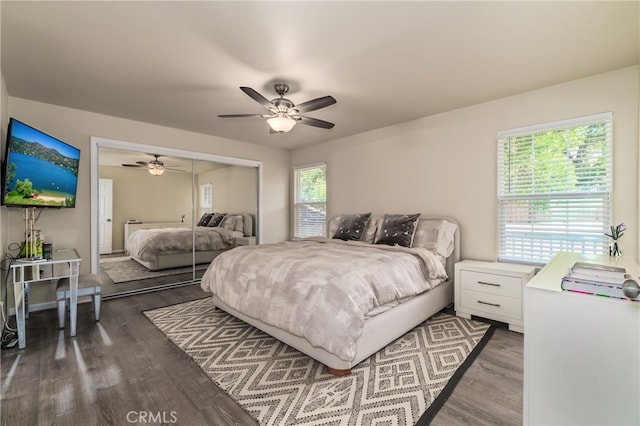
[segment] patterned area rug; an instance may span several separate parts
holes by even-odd
[[[210,298],[207,298],[143,312],[156,326],[199,365],[212,380],[262,425],[354,425],[371,424],[400,425],[427,424],[452,391],[459,378],[493,333],[493,328],[487,324],[443,314],[438,314],[353,368],[350,376],[336,377],[327,373],[326,367],[274,338],[214,307]]]
[[[164,276],[187,273],[192,271],[191,267],[172,268],[155,271],[151,271],[128,256],[109,258],[99,260],[101,270],[107,274],[112,281],[116,284],[131,281],[135,281]],[[205,270],[210,264],[197,264],[195,270]]]

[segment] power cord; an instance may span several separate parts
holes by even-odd
[[[16,331],[11,331],[6,327],[2,334],[0,341],[0,348],[5,349],[12,348],[18,344],[18,337]]]
[[[8,320],[8,312],[4,311],[9,309],[6,302],[7,288],[5,287],[3,296],[0,300],[4,300],[3,308],[0,310],[4,326],[0,338],[0,347],[4,349],[7,348],[11,348],[17,345],[18,341],[18,337],[16,329],[11,327]],[[5,285],[8,286],[9,279],[10,267],[17,258],[18,257],[9,253],[5,253],[5,258],[0,263],[0,270],[5,271]],[[11,243],[8,247],[8,251],[17,250],[19,255],[20,244],[16,243]]]

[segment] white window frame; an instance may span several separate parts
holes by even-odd
[[[612,132],[613,113],[604,113],[584,117],[498,132],[498,260],[535,264],[544,264],[559,251],[600,254],[608,253],[608,241],[604,233],[609,231],[612,205]],[[572,143],[588,140],[595,149],[604,138],[571,138],[570,130],[602,123],[605,127],[603,154],[591,154],[589,161],[574,165],[571,156],[575,157],[578,151]],[[535,138],[554,131],[560,131],[555,135],[561,135],[569,153],[563,162],[559,156],[553,161],[535,162]],[[553,181],[533,178],[527,179],[521,178],[536,167],[547,167],[554,165],[555,174]],[[579,188],[576,183],[579,177],[596,180],[592,177],[597,175],[601,183]],[[518,151],[531,146],[531,162],[518,158]],[[588,164],[598,160],[606,155],[604,166],[600,165],[590,173]],[[520,164],[529,167],[516,168]],[[518,175],[517,170],[525,171]]]
[[[212,183],[199,184],[198,199],[199,217],[201,217],[206,213],[213,213],[213,201],[212,199],[213,187]]]
[[[300,185],[300,173],[312,169],[324,168],[326,175],[326,162],[312,164],[294,167],[294,193],[293,238],[298,239],[313,236],[326,236],[326,194],[327,190],[325,181],[324,193],[325,197],[324,201],[311,201],[301,200]],[[312,217],[312,223],[307,225],[302,222],[301,209],[313,209],[319,212],[318,220],[314,222]]]

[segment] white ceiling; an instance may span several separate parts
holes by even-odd
[[[1,7],[1,65],[9,95],[248,142],[290,148],[330,140],[602,72],[639,64],[639,2],[339,2],[244,2],[240,1],[194,2],[17,2],[2,0]],[[338,104],[305,114],[337,124],[331,131],[299,124],[288,134],[270,134],[263,119],[219,119],[218,114],[263,113],[267,110],[239,90],[239,86],[250,86],[270,99],[275,97],[273,82],[286,82],[292,87],[287,97],[295,103],[326,95],[335,96]]]

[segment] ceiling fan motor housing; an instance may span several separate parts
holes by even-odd
[[[293,106],[294,108],[294,103],[289,100],[285,98],[277,98],[272,100],[273,105],[275,106],[274,113],[281,112],[285,112],[283,113],[289,112],[289,111]]]

